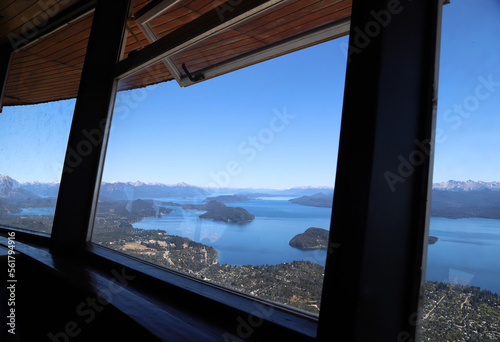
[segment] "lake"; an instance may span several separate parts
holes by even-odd
[[[299,260],[308,260],[324,266],[326,258],[326,250],[302,251],[289,246],[288,242],[295,235],[304,232],[308,227],[329,228],[331,209],[304,206],[288,202],[288,197],[271,197],[236,203],[228,203],[227,206],[241,206],[257,217],[251,223],[235,224],[205,220],[197,218],[205,211],[184,210],[179,207],[171,207],[174,211],[159,218],[146,218],[132,225],[137,228],[148,229],[162,229],[173,235],[180,235],[214,247],[219,253],[219,262],[223,264],[240,265],[270,265]],[[500,294],[500,220],[476,218],[458,219],[450,219],[438,217],[431,217],[430,235],[439,237],[438,243],[428,246],[428,263],[426,275],[427,280],[437,281],[476,286]],[[29,208],[16,215],[53,215],[55,208]],[[202,204],[205,197],[193,198],[165,198],[159,200],[187,204]]]
[[[169,207],[176,210],[160,218],[147,218],[134,224],[135,228],[150,229],[163,229],[171,234],[183,236],[213,246],[219,253],[219,262],[223,264],[240,265],[254,265],[277,264],[294,260],[308,260],[325,266],[326,250],[300,251],[288,245],[289,240],[297,234],[302,233],[309,227],[329,228],[331,209],[305,206],[288,202],[289,198],[275,197],[236,203],[227,203],[226,205],[243,207],[256,216],[253,222],[242,224],[234,224],[205,220],[197,218],[205,211],[184,210],[179,207]],[[452,219],[431,217],[430,235],[439,237],[438,243],[429,246],[426,280],[439,281],[457,284],[466,284],[480,287],[500,294],[500,220],[484,219],[480,218]],[[171,198],[163,200],[179,203],[200,204],[205,197],[197,198]]]
[[[430,235],[439,237],[439,241],[433,245],[429,245],[428,252],[428,265],[426,275],[427,280],[447,282],[457,284],[477,286],[500,294],[500,220],[478,218],[456,219],[450,219],[438,217],[431,217]]]
[[[206,211],[184,210],[180,207],[168,207],[176,210],[160,218],[146,218],[132,225],[136,228],[149,229],[165,229],[169,234],[182,236],[214,247],[219,253],[218,263],[236,265],[254,265],[277,264],[297,260],[308,260],[324,266],[326,258],[326,250],[316,250],[304,251],[293,248],[288,245],[289,240],[296,235],[304,232],[307,228],[314,227],[328,229],[330,224],[331,208],[308,207],[288,202],[291,197],[272,197],[244,202],[225,203],[228,206],[243,207],[256,217],[252,222],[240,224],[206,220],[197,217]],[[161,200],[184,204],[202,204],[204,197],[196,198],[166,198]]]

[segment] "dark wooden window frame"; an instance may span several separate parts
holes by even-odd
[[[317,341],[344,340],[346,333],[354,341],[409,341],[419,337],[418,329],[425,275],[437,92],[440,29],[442,1],[353,0],[342,122],[329,249],[326,266],[321,311],[318,322],[279,305],[270,306],[276,310],[270,315],[256,320],[255,305],[263,311],[270,307],[265,302],[187,277],[90,244],[90,234],[97,200],[112,109],[118,80],[162,58],[165,51],[196,33],[196,26],[186,27],[178,41],[159,40],[124,60],[118,61],[123,50],[126,22],[131,7],[130,0],[98,0],[96,7],[68,147],[73,149],[84,138],[83,130],[99,129],[103,131],[103,141],[70,172],[63,172],[51,239],[28,233],[19,236],[25,243],[21,251],[69,277],[76,276],[53,260],[60,260],[75,265],[96,276],[112,268],[125,267],[140,279],[137,286],[126,289],[137,297],[137,302],[146,297],[157,305],[152,311],[172,312],[180,337],[188,334],[189,325],[175,321],[176,314],[180,319],[196,319],[206,330],[225,331],[233,335],[238,333],[238,318],[249,318],[248,324],[255,324],[250,340],[277,334]],[[181,304],[169,306],[169,301],[176,302],[175,298],[161,298],[155,295],[167,287],[186,301],[201,301],[225,319],[217,329],[209,314],[198,315]],[[138,313],[121,302],[114,303],[132,317],[143,314],[149,319],[152,314],[145,309]],[[141,323],[160,338],[167,338],[168,334],[157,329],[144,318]],[[400,157],[408,159],[414,167],[407,172],[402,172]],[[104,277],[101,282],[91,284],[96,291],[106,283]],[[242,10],[247,10],[249,5],[242,1]],[[11,229],[2,228],[3,234]]]

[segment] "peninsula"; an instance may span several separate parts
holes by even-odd
[[[318,207],[330,208],[332,207],[333,199],[333,194],[318,193],[311,196],[303,196],[296,198],[290,199],[289,202],[302,205]]]
[[[223,203],[241,202],[248,201],[254,199],[250,197],[245,195],[220,195],[222,196],[210,197],[206,198],[203,202],[217,201]]]

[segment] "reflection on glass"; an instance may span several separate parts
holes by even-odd
[[[93,233],[93,242],[168,268],[269,300],[289,305],[317,314],[319,310],[331,210],[346,57],[335,40],[182,89],[174,81],[118,92],[117,96]],[[306,74],[288,72],[313,61],[319,69],[321,80]],[[130,89],[133,81],[125,79]]]
[[[36,105],[5,107],[0,115],[0,225],[4,226],[20,228],[46,233],[51,233],[56,200],[66,151],[75,101],[71,100],[67,100]]]

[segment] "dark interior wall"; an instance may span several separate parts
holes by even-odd
[[[83,290],[63,278],[39,262],[23,255],[17,254],[16,259],[15,307],[5,305],[10,292],[4,292],[1,316],[2,322],[2,341],[20,341],[24,342],[53,341],[61,342],[92,341],[157,341],[157,339],[131,319],[114,308],[96,295]],[[5,309],[15,308],[15,319],[17,340],[5,330],[10,328],[5,321],[10,311],[4,313]],[[7,256],[1,256],[0,265],[7,265]],[[12,283],[4,284],[3,290]]]

